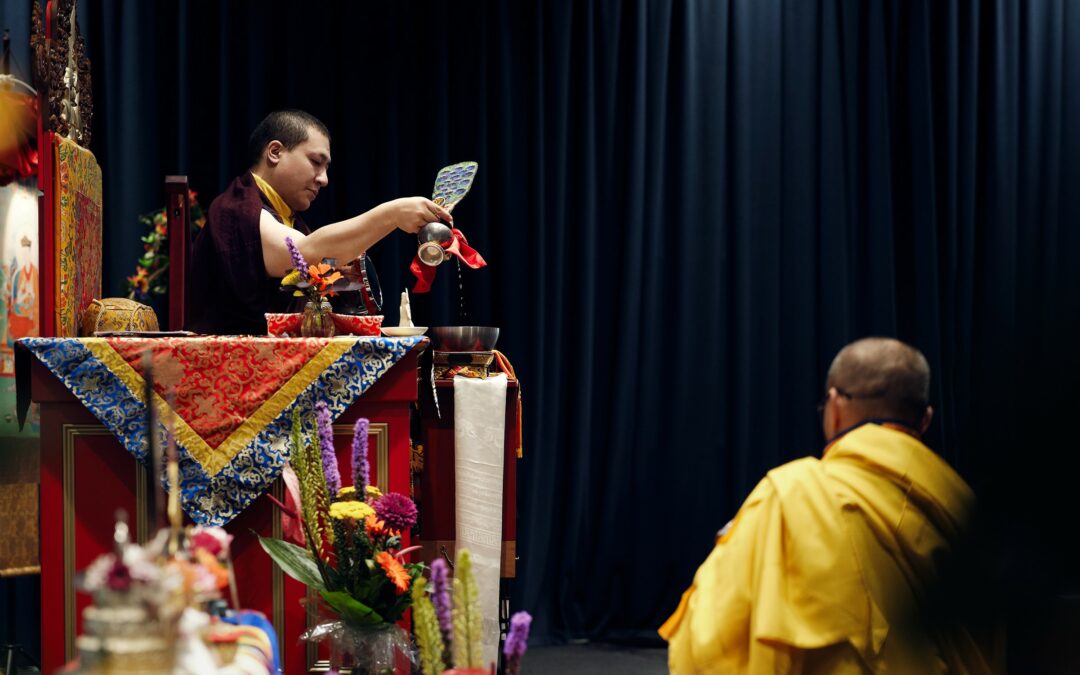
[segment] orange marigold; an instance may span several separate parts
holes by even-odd
[[[386,575],[395,585],[396,594],[401,595],[409,590],[411,579],[408,573],[397,559],[387,551],[382,551],[376,557],[376,561],[383,569]]]

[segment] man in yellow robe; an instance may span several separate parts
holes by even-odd
[[[715,548],[696,573],[676,612],[659,630],[669,644],[669,667],[673,674],[744,673],[996,673],[988,655],[964,628],[921,622],[922,611],[941,574],[941,565],[963,530],[974,503],[974,494],[961,477],[920,440],[931,420],[928,364],[920,352],[896,340],[870,337],[844,347],[829,368],[822,426],[828,441],[821,459],[809,457],[772,469],[747,498],[734,520],[719,534]]]

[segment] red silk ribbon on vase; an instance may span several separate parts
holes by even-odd
[[[479,252],[469,246],[464,234],[458,229],[452,228],[452,238],[442,244],[447,253],[454,255],[472,269],[477,269],[487,266],[486,262]],[[430,266],[421,262],[418,256],[414,256],[410,268],[417,280],[412,293],[425,293],[429,291],[436,274],[437,267]]]

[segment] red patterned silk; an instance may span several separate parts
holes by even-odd
[[[359,316],[331,313],[335,326],[336,335],[379,336],[384,315],[367,315]],[[269,335],[279,337],[300,336],[303,317],[303,313],[265,313],[265,317],[267,322]]]
[[[328,339],[220,338],[109,338],[107,342],[141,377],[143,373],[142,354],[148,347],[152,349],[155,391],[165,399],[171,390],[175,391],[174,411],[212,448],[216,448],[300,371],[302,367],[327,345]]]

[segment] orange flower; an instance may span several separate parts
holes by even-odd
[[[376,557],[376,561],[383,569],[387,577],[394,583],[397,595],[403,594],[409,590],[411,579],[408,573],[397,559],[387,551],[382,551]]]
[[[365,520],[365,529],[369,537],[376,537],[385,535],[392,536],[399,536],[401,532],[385,527],[385,521],[377,519],[376,515],[370,515]]]
[[[215,577],[217,590],[224,590],[228,585],[228,570],[220,564],[215,556],[205,549],[200,548],[195,550],[195,556],[197,561],[208,571]]]
[[[330,271],[331,267],[325,263],[321,263],[317,265],[309,265],[309,277],[313,279],[321,278],[322,275]]]
[[[378,536],[386,532],[384,521],[378,520],[375,515],[369,515],[365,520],[365,529],[369,536]]]

